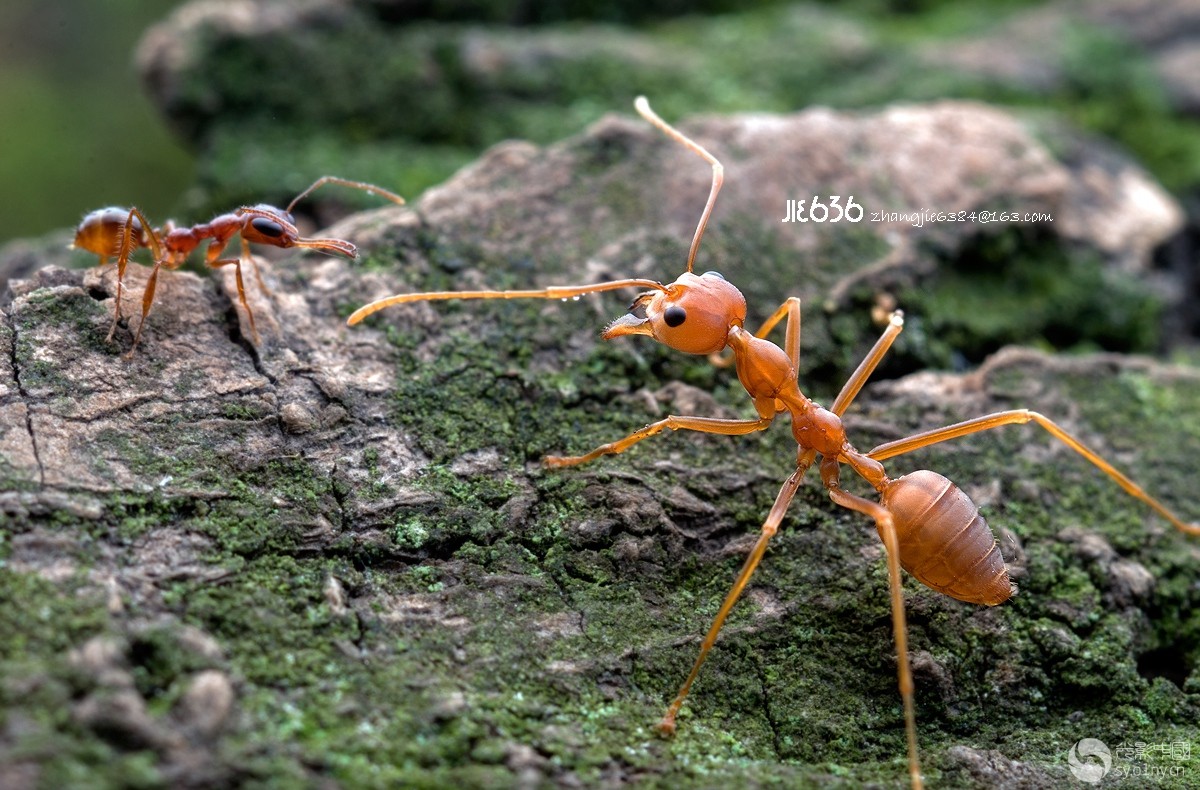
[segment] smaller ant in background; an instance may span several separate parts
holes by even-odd
[[[153,302],[160,268],[177,269],[199,245],[209,240],[204,264],[213,269],[234,265],[239,301],[246,312],[256,345],[260,340],[253,313],[246,299],[241,263],[249,261],[261,292],[270,295],[249,248],[250,243],[269,245],[282,248],[297,247],[314,249],[325,254],[357,258],[357,248],[352,242],[333,238],[304,238],[300,234],[291,211],[298,202],[323,185],[333,183],[365,191],[403,205],[403,198],[374,185],[324,175],[294,198],[285,210],[265,204],[243,207],[189,227],[177,227],[169,220],[157,232],[138,208],[107,207],[87,214],[77,228],[73,247],[96,253],[102,266],[115,256],[117,260],[117,288],[113,323],[106,340],[111,342],[120,320],[124,275],[129,258],[138,248],[149,248],[155,260],[142,297],[142,319],[137,328],[132,346],[125,357],[130,358],[137,346]],[[241,256],[234,258],[220,257],[234,235],[241,233]]]

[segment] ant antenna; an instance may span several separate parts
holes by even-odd
[[[332,183],[365,191],[388,200],[399,205],[404,205],[405,201],[402,197],[374,185],[363,182],[349,180],[333,176],[323,176],[296,196],[287,207],[284,212],[291,214],[294,206],[307,196],[325,184]]]
[[[718,194],[723,184],[723,166],[710,152],[667,123],[652,110],[646,97],[638,96],[635,100],[635,109],[646,120],[672,138],[699,155],[712,165],[713,175],[711,190],[694,235],[687,259],[687,272],[692,272],[699,245],[715,203]]]
[[[357,324],[373,313],[392,305],[422,301],[435,301],[455,299],[510,299],[533,298],[568,300],[589,294],[634,287],[644,288],[667,293],[667,287],[658,282],[645,279],[624,279],[580,286],[552,286],[545,289],[500,291],[495,290],[434,292],[401,294],[374,301],[354,311],[346,321],[350,325]]]

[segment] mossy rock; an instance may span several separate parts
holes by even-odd
[[[710,175],[704,163],[640,124],[616,117],[556,146],[503,145],[412,206],[357,215],[321,233],[360,243],[360,263],[295,254],[263,265],[272,294],[250,291],[262,343],[250,342],[232,273],[164,272],[141,345],[128,360],[129,325],[109,344],[114,272],[47,269],[18,285],[0,320],[0,677],[0,780],[47,786],[386,786],[900,784],[907,776],[883,554],[872,523],[833,506],[816,483],[804,486],[698,681],[672,742],[652,732],[795,458],[795,442],[782,424],[754,438],[669,434],[579,470],[544,470],[543,455],[583,452],[669,413],[748,417],[749,405],[732,373],[633,339],[600,343],[597,330],[628,307],[628,297],[410,305],[346,328],[348,310],[394,290],[538,286],[630,276],[669,278],[680,270]],[[1022,592],[1009,604],[987,610],[905,583],[922,763],[930,784],[990,786],[998,772],[1046,787],[1069,781],[1066,751],[1085,736],[1119,744],[1185,742],[1197,725],[1200,543],[1173,530],[1064,446],[1035,429],[1010,427],[888,462],[894,474],[928,464],[963,486],[993,525]],[[775,211],[797,184],[785,165],[802,149],[831,160],[802,191],[848,186],[866,206],[926,185],[978,209],[1037,195],[1061,220],[1033,237],[1057,266],[1079,249],[1109,278],[1148,255],[1145,236],[1087,240],[1078,179],[1009,117],[975,105],[937,105],[879,114],[710,117],[684,126],[726,160],[728,180],[699,264],[744,285],[756,321],[793,293],[806,298],[802,384],[826,401],[878,332],[869,319],[877,298],[937,280],[938,256],[980,242],[966,227],[788,230]],[[1193,521],[1199,515],[1187,494],[1200,444],[1200,376],[1193,368],[1111,354],[1071,356],[1010,349],[969,373],[907,372],[942,354],[918,303],[892,368],[864,392],[846,417],[852,441],[863,448],[983,413],[1026,406],[1048,414]],[[899,123],[999,146],[1009,178],[970,177],[970,145],[945,145],[937,179],[900,181],[893,149],[876,143]],[[1088,209],[1122,206],[1126,193],[1089,183]],[[1159,750],[1124,768],[1192,768]],[[834,154],[856,144],[862,168],[843,168]],[[132,264],[127,285],[134,301],[148,272]]]

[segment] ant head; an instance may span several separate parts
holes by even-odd
[[[743,325],[746,313],[745,299],[739,290],[714,271],[699,275],[687,272],[661,290],[642,293],[633,303],[628,314],[612,322],[602,334],[605,339],[634,334],[648,335],[676,350],[694,354],[711,354],[725,349],[730,328]]]
[[[310,248],[329,255],[340,255],[350,258],[357,258],[357,248],[350,242],[339,239],[311,239],[301,237],[295,225],[293,216],[288,212],[270,205],[260,204],[253,207],[244,207],[237,209],[237,215],[243,218],[242,235],[247,242],[274,246],[284,248],[293,247]]]
[[[241,231],[243,237],[247,242],[283,247],[291,247],[299,235],[295,227],[294,220],[291,214],[275,207],[263,204],[249,208],[239,209],[237,213],[245,218]]]

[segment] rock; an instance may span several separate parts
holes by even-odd
[[[1144,53],[1154,68],[1167,94],[1181,112],[1195,115],[1200,109],[1200,72],[1194,67],[1200,57],[1200,12],[1191,0],[1105,0],[1080,4],[1069,0],[1022,11],[983,37],[928,44],[922,48],[928,65],[942,67],[949,65],[1009,86],[1044,94],[1066,88],[1071,80],[1072,61],[1081,55],[1071,49],[1079,46],[1080,36],[1101,34],[1114,42],[1129,44]],[[1077,67],[1088,68],[1082,62]]]
[[[1040,769],[1008,758],[998,751],[992,750],[983,751],[960,745],[952,747],[948,750],[948,756],[963,769],[981,786],[993,787],[1018,788],[1022,790],[1037,790],[1061,787],[1067,779],[1061,771]]]
[[[751,412],[731,373],[636,340],[600,343],[598,329],[629,306],[625,292],[565,303],[527,300],[409,305],[346,328],[349,310],[390,292],[427,289],[527,288],[616,277],[675,277],[709,186],[709,168],[637,121],[612,116],[562,144],[505,143],[411,206],[358,214],[321,233],[360,244],[359,263],[294,253],[262,266],[273,295],[251,293],[263,343],[250,343],[231,273],[164,272],[140,348],[127,360],[131,325],[106,344],[115,288],[111,271],[47,269],[16,283],[0,318],[0,488],[20,495],[0,501],[0,677],[41,694],[0,696],[12,717],[57,723],[51,712],[73,704],[75,728],[55,724],[0,744],[0,775],[25,771],[26,754],[67,754],[75,737],[100,750],[118,746],[174,781],[217,784],[247,775],[343,781],[369,760],[383,783],[556,784],[639,781],[686,782],[702,758],[706,781],[799,784],[830,778],[896,776],[905,750],[893,662],[886,576],[872,523],[832,506],[813,481],[803,487],[696,685],[675,747],[650,733],[796,456],[784,425],[751,438],[672,433],[580,470],[543,470],[544,454],[584,452],[667,414],[693,409],[742,416]],[[1173,204],[1138,171],[1104,169],[1098,177],[1057,159],[1010,115],[977,104],[942,103],[861,114],[830,112],[695,118],[682,125],[726,162],[726,184],[698,262],[744,285],[755,325],[791,294],[805,297],[803,385],[827,401],[879,331],[869,324],[876,296],[934,289],[945,259],[971,246],[981,230],[966,224],[788,225],[778,222],[788,196],[845,193],[870,209],[1018,207],[1055,216],[1037,228],[1044,246],[1087,249],[1109,277],[1148,280],[1148,251],[1169,226]],[[1037,731],[1029,751],[986,762],[1054,775],[1077,730],[1145,714],[1147,738],[1165,740],[1196,712],[1187,697],[1162,714],[1138,668],[1139,650],[1160,637],[1152,612],[1194,612],[1200,552],[1061,443],[1034,427],[1011,427],[888,461],[897,474],[924,463],[984,496],[986,519],[1021,536],[1022,596],[1001,608],[970,607],[909,583],[910,647],[917,656],[921,748],[932,779],[956,772],[953,745],[1008,754],[1007,732]],[[1192,368],[1114,354],[1070,356],[1009,349],[971,373],[882,374],[846,415],[853,442],[864,448],[991,412],[1028,406],[1047,414],[1186,515],[1199,443],[1200,375]],[[1064,528],[1093,532],[1156,582],[1123,565],[1108,590]],[[916,296],[897,356],[930,360],[932,318]],[[1095,227],[1087,217],[1137,203],[1151,228]],[[82,664],[121,669],[133,683],[99,685],[69,652],[103,654]],[[145,284],[146,269],[135,263],[127,273],[131,303]],[[117,785],[127,764],[87,765]],[[1107,294],[1081,289],[1087,311],[1100,312]],[[838,313],[818,309],[831,293],[842,294]],[[994,319],[1012,326],[1024,309]],[[108,607],[114,583],[124,606]],[[980,298],[999,298],[990,279]]]
[[[1110,0],[1102,3],[1081,5],[1084,18],[1109,28],[1123,38],[1128,38],[1144,49],[1154,64],[1169,94],[1180,110],[1194,115],[1200,113],[1200,73],[1194,68],[1200,55],[1200,9],[1188,0],[1168,0],[1164,2],[1149,2],[1145,0]]]
[[[218,736],[228,720],[234,704],[234,691],[230,680],[224,673],[214,670],[207,670],[197,674],[192,680],[187,690],[177,703],[174,714],[184,728],[200,739],[211,740]]]

